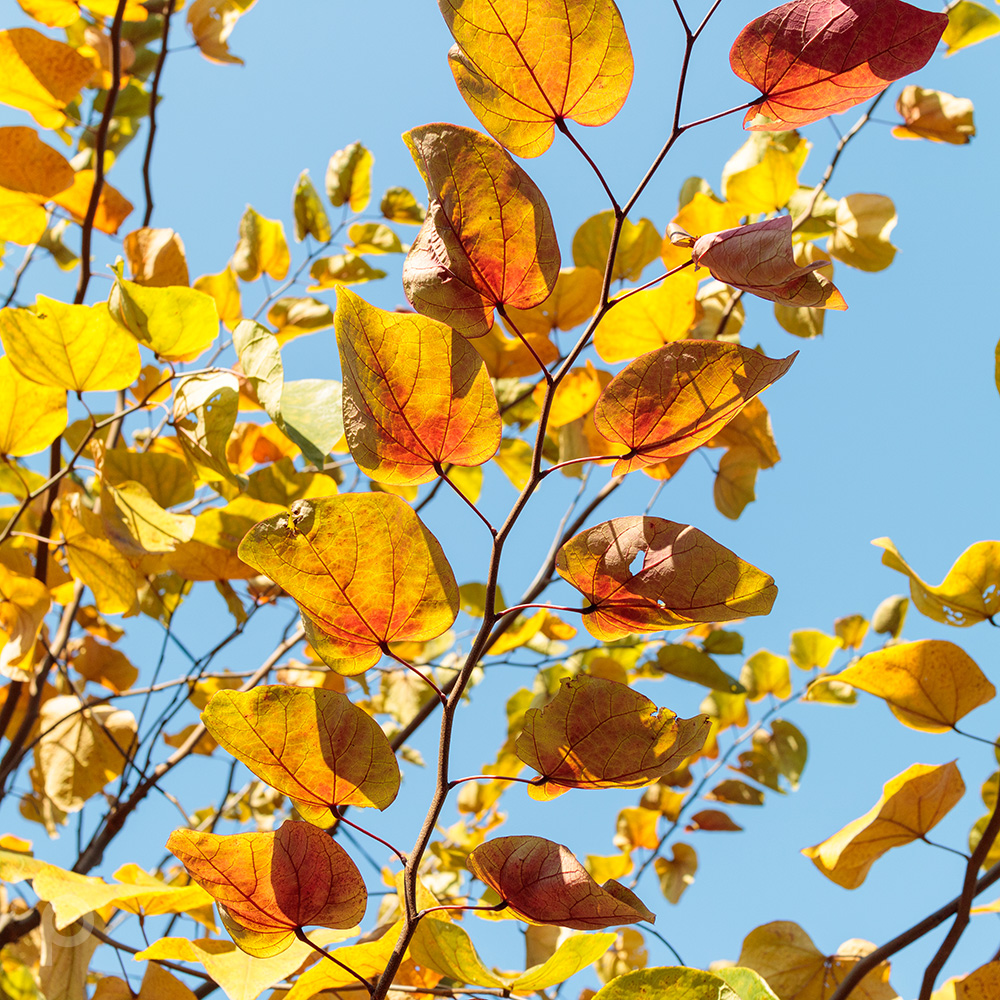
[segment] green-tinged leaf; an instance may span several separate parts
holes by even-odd
[[[384,218],[392,222],[413,225],[421,225],[426,217],[426,208],[418,203],[415,197],[408,189],[401,187],[390,187],[384,194],[380,204],[380,210]]]
[[[592,1000],[740,1000],[739,995],[715,974],[685,967],[659,967],[633,971],[617,978],[599,990]]]
[[[127,556],[138,557],[151,553],[172,552],[178,545],[191,540],[195,530],[195,518],[188,514],[177,514],[164,510],[141,483],[127,480],[115,486],[105,482],[102,489],[101,515],[107,537]]]
[[[752,701],[758,701],[770,693],[780,699],[788,698],[792,692],[788,660],[766,650],[760,650],[748,659],[741,670],[740,679],[746,690],[748,698]]]
[[[348,235],[351,242],[346,249],[352,254],[376,254],[401,253],[409,248],[403,246],[397,234],[387,226],[381,223],[357,223],[349,226]]]
[[[457,924],[437,919],[424,919],[419,924],[410,944],[410,956],[420,965],[462,983],[484,987],[503,988],[506,982],[488,971],[482,963],[467,932]]]
[[[662,856],[655,859],[654,867],[663,895],[670,903],[676,905],[687,888],[694,882],[698,864],[697,854],[694,848],[682,841],[672,844],[672,857],[668,859]]]
[[[717,785],[704,796],[707,800],[738,805],[763,805],[765,792],[738,779],[727,779]]]
[[[718,968],[713,973],[724,981],[737,995],[740,1000],[778,1000],[777,996],[761,976],[756,972],[750,969],[737,967]]]
[[[326,192],[333,206],[339,207],[345,204],[349,205],[351,211],[357,214],[363,212],[369,203],[371,191],[371,171],[374,160],[373,155],[359,142],[355,142],[333,154],[328,164],[325,179]]]
[[[202,476],[208,481],[224,480],[242,489],[244,481],[231,470],[226,458],[226,446],[236,421],[238,409],[238,383],[235,375],[222,369],[186,377],[177,386],[173,407],[173,422],[179,442]]]
[[[332,231],[329,220],[318,194],[309,176],[308,171],[303,171],[298,178],[293,195],[293,211],[295,222],[295,239],[300,242],[308,235],[322,243],[330,240]]]
[[[311,291],[321,290],[342,285],[367,282],[385,277],[387,272],[372,267],[361,257],[349,253],[316,259],[310,269],[310,276],[315,283],[309,287]]]
[[[947,8],[948,22],[941,40],[948,46],[944,55],[949,56],[962,49],[1000,34],[1000,18],[995,11],[971,0],[961,0]]]
[[[801,630],[792,633],[790,637],[789,654],[796,666],[803,670],[822,669],[827,666],[835,653],[842,647],[839,639],[816,630]]]
[[[291,259],[282,223],[278,220],[266,219],[248,205],[239,225],[239,238],[230,265],[240,279],[249,282],[257,280],[264,273],[279,281],[286,277]]]
[[[301,448],[304,456],[316,466],[320,466],[344,432],[342,405],[342,385],[339,381],[318,379],[302,379],[284,383],[281,399],[282,428],[287,436]]]
[[[564,939],[554,953],[543,963],[528,969],[508,986],[512,992],[540,991],[562,983],[597,960],[613,942],[616,936],[614,932],[592,934],[580,933],[570,935]]]
[[[658,649],[656,660],[656,668],[667,674],[716,690],[734,694],[744,693],[745,689],[743,684],[722,670],[709,655],[686,643],[671,643]]]

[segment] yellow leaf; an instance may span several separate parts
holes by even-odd
[[[403,246],[397,234],[387,226],[381,223],[355,223],[348,228],[348,236],[351,242],[346,249],[352,254],[370,254],[401,253],[409,248]]]
[[[948,46],[944,56],[949,56],[962,49],[992,37],[1000,33],[1000,18],[996,13],[980,4],[966,0],[960,0],[955,4],[949,6],[947,10],[949,21],[941,40]]]
[[[173,975],[155,962],[149,962],[147,966],[142,982],[137,1000],[196,1000],[196,995]]]
[[[618,243],[612,276],[613,280],[623,279],[633,281],[638,280],[645,266],[659,257],[662,243],[659,233],[651,221],[643,217],[637,225],[626,219],[623,223]],[[610,249],[612,232],[614,225],[614,214],[610,209],[597,214],[584,222],[575,233],[572,244],[572,254],[576,267],[592,267],[604,274]]]
[[[255,4],[257,0],[194,0],[188,12],[187,22],[197,45],[207,59],[220,63],[232,63],[243,65],[244,61],[229,51],[227,40],[239,18]]]
[[[385,193],[380,204],[380,210],[384,218],[392,222],[413,225],[421,225],[426,217],[426,207],[418,203],[414,195],[408,189],[401,187],[390,187]]]
[[[62,127],[67,121],[63,109],[74,100],[93,72],[93,64],[68,44],[51,39],[30,27],[0,32],[0,102],[28,111],[43,128],[54,129]]]
[[[141,285],[160,287],[175,285],[189,286],[189,278],[184,245],[179,235],[171,229],[157,229],[145,227],[128,233],[123,242],[123,248],[133,281]]]
[[[804,670],[810,670],[814,668],[825,669],[836,651],[841,648],[840,640],[817,630],[802,630],[791,633],[789,650],[791,658],[795,665]]]
[[[230,332],[243,319],[240,292],[235,273],[228,265],[223,271],[217,274],[204,275],[195,280],[193,287],[197,290],[211,296],[215,300],[218,316]]]
[[[691,199],[682,207],[672,222],[692,235],[698,236],[738,226],[743,213],[738,206],[717,200],[706,192],[696,191]],[[662,244],[661,251],[663,255],[671,254],[664,262],[668,268],[676,265],[672,262],[681,249],[671,243],[668,236]],[[686,257],[691,257],[687,252]]]
[[[0,454],[15,456],[31,455],[47,447],[61,434],[67,424],[66,394],[64,390],[39,385],[22,377],[15,369],[7,356],[1,356],[0,361]]]
[[[174,397],[173,418],[182,447],[198,469],[199,476],[209,482],[224,480],[242,489],[245,483],[231,471],[226,458],[227,444],[235,423],[238,406],[238,387],[236,377],[227,371],[213,370],[186,378],[178,386]]]
[[[554,329],[569,330],[589,319],[599,305],[604,273],[592,267],[575,267],[560,269],[554,288],[548,298],[533,308],[524,310],[511,307],[505,308],[511,324],[522,335],[533,333],[548,336]]]
[[[936,621],[960,627],[968,626],[984,620],[990,620],[1000,607],[1000,541],[984,541],[972,544],[955,562],[940,585],[932,586],[923,581],[905,561],[889,538],[878,538],[871,543],[883,549],[882,563],[910,577],[911,598],[920,612]]]
[[[780,699],[788,698],[791,694],[792,690],[787,659],[762,649],[746,660],[740,675],[740,682],[746,687],[748,700],[758,701],[770,693]]]
[[[268,310],[267,319],[277,330],[276,335],[279,345],[301,335],[308,334],[333,325],[334,315],[330,305],[311,297],[284,297],[276,300]]]
[[[0,562],[0,674],[14,680],[24,682],[31,679],[35,645],[39,630],[51,605],[50,593],[44,583],[31,577],[16,575]]]
[[[230,266],[243,281],[251,282],[256,280],[264,273],[279,281],[286,277],[291,259],[282,223],[278,220],[266,219],[248,205],[240,221],[239,238]]]
[[[585,366],[571,369],[555,391],[555,397],[549,410],[549,426],[555,428],[568,424],[590,412],[594,407],[602,391],[612,379],[611,373],[595,369],[592,363],[588,360]],[[546,395],[547,388],[545,382],[540,382],[533,393],[533,397],[537,405],[541,407]]]
[[[362,213],[369,203],[371,190],[371,171],[374,159],[371,153],[359,142],[355,142],[331,155],[325,178],[326,191],[333,207],[339,207],[347,203],[353,213]]]
[[[27,193],[0,188],[0,239],[24,246],[28,246],[41,240],[46,230],[48,215],[39,197]]]
[[[821,872],[842,887],[852,889],[862,885],[873,863],[891,848],[904,845],[922,837],[934,827],[963,796],[965,785],[954,762],[938,766],[915,764],[885,784],[882,796],[870,811],[821,843],[805,849],[801,853],[812,859]]]
[[[795,131],[787,132],[755,132],[725,166],[722,173],[722,191],[726,201],[732,204],[738,215],[750,215],[760,213],[772,213],[786,206],[798,186],[798,175],[812,146]]]
[[[897,248],[891,244],[889,237],[898,220],[893,202],[886,196],[874,194],[854,194],[840,199],[837,206],[834,231],[827,241],[827,252],[850,266],[869,272],[875,272],[887,268],[893,261]]]
[[[516,489],[521,490],[526,484],[530,474],[532,451],[530,444],[522,439],[505,437],[501,440],[498,452],[494,460]]]
[[[124,220],[133,210],[132,204],[113,187],[104,181],[101,188],[93,225],[98,231],[109,234],[116,234]],[[54,197],[54,203],[65,209],[77,223],[82,224],[87,214],[96,178],[95,170],[83,169],[75,174],[72,186]]]
[[[94,306],[70,305],[38,295],[33,309],[5,309],[0,312],[0,336],[11,362],[23,376],[38,384],[77,392],[124,389],[136,379],[140,370],[140,358],[137,343],[111,316],[106,304],[100,303]]]
[[[329,242],[332,233],[328,217],[307,171],[302,171],[295,187],[293,198],[293,211],[295,219],[295,239],[302,242],[306,235],[311,235],[320,242]]]
[[[694,848],[683,842],[672,844],[672,858],[657,857],[654,862],[655,871],[659,879],[661,891],[669,902],[676,905],[684,892],[694,881],[698,865],[697,854]]]
[[[50,699],[41,709],[42,735],[35,749],[35,763],[41,775],[45,795],[66,813],[79,811],[90,797],[123,772],[127,755],[131,754],[137,729],[136,722],[131,712],[104,705],[86,706],[73,694]]]
[[[82,677],[104,686],[117,693],[131,688],[138,676],[138,671],[125,654],[110,646],[100,643],[94,637],[88,635],[83,640],[82,645],[72,661],[72,666]]]
[[[62,1000],[85,1000],[85,990],[91,958],[99,943],[99,939],[82,925],[72,925],[62,931],[56,930],[47,904],[43,901],[39,904],[41,935],[41,944],[39,984],[43,997],[58,997]],[[90,922],[100,930],[104,930],[105,922],[96,916]]]

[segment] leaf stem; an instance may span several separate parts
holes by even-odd
[[[387,841],[361,826],[346,818],[341,809],[336,806],[331,806],[331,811],[338,822],[341,822],[374,840],[381,844],[389,850],[405,865],[407,862],[407,858],[406,854]]]
[[[408,670],[412,672],[427,684],[434,690],[442,704],[447,704],[447,697],[433,679],[426,675],[416,667],[392,651],[387,642],[380,645],[380,647],[384,655],[394,660]]]
[[[351,975],[361,984],[370,995],[374,995],[374,988],[372,984],[353,969],[333,956],[324,948],[310,940],[302,928],[296,928],[294,933],[298,940],[308,945],[321,955],[332,962]]]
[[[570,131],[564,118],[558,117],[555,121],[556,126],[566,137],[585,159],[594,172],[602,186],[617,216],[620,211],[620,207],[603,174],[589,154]]]

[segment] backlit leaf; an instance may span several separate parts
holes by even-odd
[[[816,668],[825,668],[841,645],[838,639],[817,630],[799,630],[790,635],[789,653],[795,665],[804,670],[810,670]]]
[[[782,360],[773,360],[754,350],[716,341],[683,341],[667,345],[635,360],[616,376],[603,391],[594,414],[596,428],[606,438],[623,443],[629,450],[614,464],[614,476],[688,453],[714,437],[754,396],[783,375],[794,361],[795,353]]]
[[[830,281],[814,272],[826,262],[817,261],[800,267],[795,263],[791,239],[792,221],[787,215],[699,237],[691,249],[696,266],[705,266],[717,280],[764,298],[787,305],[818,307],[839,310],[847,308],[842,296]]]
[[[944,56],[949,56],[964,48],[990,38],[1000,33],[1000,17],[993,11],[982,5],[971,0],[960,0],[955,4],[948,7],[948,23],[941,40],[948,46]]]
[[[192,288],[173,286],[162,288],[144,286],[124,279],[118,271],[109,301],[110,312],[138,340],[161,358],[170,361],[193,361],[210,346],[219,333],[219,316],[213,296]]]
[[[35,130],[24,126],[0,127],[0,187],[12,192],[19,192],[35,196],[39,204],[72,185],[74,178],[73,168],[61,154],[40,140]]]
[[[191,500],[194,494],[194,484],[189,465],[179,455],[156,451],[136,452],[120,446],[104,452],[102,470],[103,478],[114,487],[128,481],[141,483],[160,507],[166,508]]]
[[[362,257],[347,253],[317,259],[310,268],[310,276],[315,283],[309,290],[320,290],[346,284],[360,283],[383,278],[387,272],[371,267]]]
[[[194,0],[188,11],[187,22],[196,44],[206,58],[214,62],[244,65],[244,61],[229,51],[227,39],[232,32],[239,18],[256,3],[256,0]]]
[[[541,155],[551,146],[555,123],[568,118],[588,127],[604,124],[612,119],[623,106],[631,84],[633,71],[632,54],[619,11],[611,0],[593,0],[587,4],[568,5],[558,0],[543,0],[529,5],[523,0],[501,4],[476,1],[439,0],[439,7],[456,42],[449,53],[449,62],[461,95],[489,133],[515,154],[526,158]]]
[[[660,234],[650,219],[642,218],[637,225],[627,219],[622,223],[612,274],[612,280],[638,280],[645,266],[659,257],[661,248]],[[609,209],[587,219],[576,231],[571,245],[575,267],[592,267],[603,275],[606,269],[614,224],[614,213]]]
[[[65,390],[42,386],[21,376],[11,363],[9,357],[0,355],[0,454],[12,456],[31,455],[47,447],[65,429],[68,419]]]
[[[237,378],[228,371],[211,370],[204,373],[190,376],[179,382],[175,394],[173,408],[173,421],[181,446],[198,468],[200,476],[208,481],[224,480],[240,487],[241,481],[231,470],[226,459],[226,446],[236,420],[238,401]]]
[[[715,974],[687,967],[658,967],[633,971],[617,978],[598,991],[590,1000],[673,1000],[741,1000],[738,994]]]
[[[690,232],[702,233],[737,224],[739,215],[751,215],[757,213],[773,213],[786,206],[798,187],[798,175],[807,157],[811,144],[799,136],[797,132],[765,132],[753,134],[725,165],[722,175],[722,192],[725,200],[733,206],[737,219],[727,225],[694,230],[679,216],[675,221]],[[707,198],[702,194],[695,197]]]
[[[659,880],[661,890],[665,898],[674,905],[678,903],[684,891],[693,883],[698,864],[697,854],[694,848],[682,841],[672,844],[672,858],[657,857],[654,862],[654,869]]]
[[[276,300],[268,309],[267,321],[275,326],[279,345],[295,337],[313,332],[333,325],[335,315],[328,304],[312,297],[284,297]]]
[[[51,606],[51,601],[48,589],[44,583],[29,576],[17,575],[0,562],[0,674],[17,681],[26,682],[32,679],[35,645],[39,630]]]
[[[917,8],[898,0],[793,0],[755,19],[739,34],[730,51],[730,64],[735,74],[758,89],[762,96],[745,115],[744,128],[768,130],[795,128],[844,111],[880,93],[889,83],[922,67],[929,60],[948,22],[946,15]]]
[[[331,239],[332,232],[328,217],[317,192],[309,176],[308,171],[303,171],[299,176],[293,195],[293,210],[295,222],[295,239],[301,242],[308,234],[320,242],[326,242]]]
[[[413,485],[431,481],[445,465],[477,466],[491,459],[500,443],[501,421],[484,363],[471,344],[445,325],[417,314],[392,313],[374,307],[344,288],[337,294],[336,331],[344,379],[345,430],[352,455],[364,473],[383,483]]]
[[[164,510],[141,483],[127,480],[116,486],[104,482],[101,494],[102,500],[101,515],[107,537],[128,557],[140,557],[149,553],[171,552],[180,544],[190,541],[195,531],[195,518],[188,514],[177,514]]]
[[[709,655],[687,643],[670,643],[657,650],[656,669],[670,675],[717,690],[732,694],[744,693],[743,685],[721,669]]]
[[[552,292],[542,303],[530,309],[523,310],[512,307],[505,309],[510,322],[522,336],[533,333],[547,335],[556,329],[569,330],[589,319],[596,310],[600,300],[603,278],[601,272],[591,267],[564,267],[560,271]]]
[[[743,828],[736,823],[724,811],[711,809],[712,810],[702,810],[691,815],[688,823],[685,827],[686,832],[702,831],[707,832],[741,832]]]
[[[540,370],[538,360],[547,365],[559,358],[559,350],[547,336],[530,332],[518,337],[508,337],[500,324],[495,324],[486,334],[473,340],[472,345],[486,363],[488,373],[495,379],[509,379],[532,375]],[[526,345],[525,341],[532,347],[530,351]],[[526,399],[532,399],[529,392]]]
[[[184,245],[179,235],[171,229],[157,229],[145,227],[129,233],[123,241],[123,247],[133,281],[142,285],[160,287],[175,285],[186,286],[190,284]]]
[[[484,987],[504,987],[504,980],[488,971],[481,961],[467,932],[457,924],[437,919],[424,919],[418,925],[410,944],[410,954],[417,963],[459,982]]]
[[[512,982],[509,987],[514,992],[538,991],[562,983],[597,960],[615,940],[614,932],[589,934],[572,934],[563,939],[556,950],[545,962],[529,968]]]
[[[34,309],[5,309],[0,312],[0,337],[11,362],[23,376],[39,384],[78,392],[127,388],[140,372],[140,357],[135,339],[113,320],[105,303],[92,306],[69,305],[38,294]]]
[[[920,612],[936,621],[961,627],[965,627],[990,618],[1000,609],[1000,542],[994,541],[977,542],[964,551],[951,568],[942,583],[935,587],[924,582],[904,560],[889,538],[879,538],[871,543],[885,550],[882,557],[883,564],[910,577],[910,593],[915,605]]]
[[[763,805],[765,792],[738,779],[727,779],[717,785],[704,796],[707,800],[740,805]]]
[[[282,223],[278,220],[266,219],[248,205],[240,221],[238,242],[230,265],[240,279],[249,282],[257,280],[264,273],[279,281],[285,278],[289,269],[290,255]]]
[[[414,195],[408,189],[401,187],[390,187],[383,196],[380,205],[380,210],[383,216],[391,222],[414,225],[421,225],[426,215],[426,209],[418,203]]]
[[[788,660],[762,649],[746,660],[740,675],[740,681],[745,686],[748,698],[752,701],[758,701],[770,693],[780,699],[788,698],[792,693]]]
[[[652,701],[626,685],[584,674],[563,680],[556,697],[541,709],[529,709],[524,717],[523,730],[515,745],[517,756],[540,773],[536,781],[549,796],[571,788],[640,787],[648,784],[680,765],[684,759],[700,750],[707,736],[708,720],[702,716],[682,720],[667,709],[658,709]]]
[[[242,318],[241,296],[235,273],[229,265],[220,274],[204,275],[195,280],[193,288],[214,298],[219,319],[223,322],[227,329],[232,330]]]
[[[341,672],[357,674],[378,661],[389,641],[433,639],[452,626],[458,611],[458,587],[439,543],[404,501],[385,493],[371,493],[295,501],[288,512],[259,523],[246,537],[239,548],[240,558],[285,588],[328,639],[335,656],[348,661]]]
[[[929,732],[946,732],[971,711],[995,697],[996,690],[972,658],[955,644],[940,640],[926,640],[888,646],[870,653],[833,677],[884,699],[896,717],[908,727]]]
[[[938,766],[915,764],[885,784],[882,796],[870,811],[821,843],[802,851],[824,875],[845,888],[852,889],[862,885],[873,863],[891,848],[907,844],[927,834],[964,795],[965,785],[954,762]]]
[[[362,213],[369,203],[371,188],[371,171],[374,159],[371,153],[359,142],[354,142],[331,156],[325,177],[326,192],[333,206],[339,207],[347,203],[353,213]]]
[[[80,675],[88,680],[100,684],[117,693],[129,689],[135,682],[138,676],[138,670],[120,650],[99,642],[91,635],[84,637],[82,647],[72,661],[72,666]]]
[[[121,225],[133,209],[132,204],[105,180],[101,188],[93,224],[95,229],[103,233],[116,234]],[[96,178],[95,170],[83,169],[75,174],[72,186],[54,196],[53,201],[68,212],[75,222],[82,224],[87,214]]]
[[[368,897],[362,876],[344,850],[327,833],[307,823],[287,821],[274,833],[248,833],[223,836],[183,829],[173,832],[166,847],[182,861],[190,876],[218,901],[227,927],[237,944],[249,953],[266,959],[283,951],[294,941],[295,931],[309,925],[339,928],[354,927],[363,917]]]
[[[343,694],[330,690],[269,685],[244,692],[223,690],[213,695],[201,717],[208,730],[226,749],[272,787],[293,799],[303,818],[320,826],[331,826],[334,817],[330,807],[348,805],[388,808],[398,791],[400,775],[392,749],[380,726]]]
[[[404,139],[426,183],[430,197],[429,213],[403,265],[403,282],[407,297],[418,311],[450,325],[467,338],[481,336],[492,327],[494,307],[508,305],[526,310],[544,301],[554,288],[560,265],[559,251],[550,212],[540,191],[504,149],[488,137],[467,128],[442,123],[423,126],[403,134]]]
[[[854,194],[841,199],[837,206],[834,231],[827,241],[827,252],[850,266],[869,272],[880,271],[889,266],[895,257],[896,247],[891,244],[889,236],[897,221],[897,215],[892,200],[885,196],[874,194]]]
[[[771,577],[744,561],[694,527],[654,517],[633,516],[614,519],[581,532],[560,548],[556,566],[558,572],[587,598],[591,605],[585,610],[584,623],[591,634],[600,639],[615,639],[634,632],[645,633],[680,627],[695,621],[725,621],[769,612],[777,592]],[[633,572],[632,565],[643,552],[643,564]]]
[[[973,117],[974,110],[972,101],[954,96],[942,91],[924,89],[914,85],[910,85],[904,88],[897,99],[896,110],[903,118],[904,124],[893,129],[892,133],[896,138],[907,139],[925,138],[934,141],[952,144],[968,144],[976,133]]]
[[[81,88],[90,78],[94,69],[94,64],[69,45],[50,38],[31,28],[17,28],[0,32],[0,102],[28,111],[43,128],[52,129],[63,127],[67,119],[62,110],[74,100]]]
[[[467,865],[474,875],[497,892],[518,917],[533,923],[550,924],[581,930],[590,930],[645,920],[654,921],[655,917],[632,892],[612,879],[599,887],[566,847],[533,835],[492,838],[468,854]]]

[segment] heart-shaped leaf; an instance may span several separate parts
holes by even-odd
[[[762,96],[746,113],[744,128],[769,131],[795,128],[844,111],[883,91],[891,82],[919,69],[929,60],[948,23],[948,14],[923,10],[898,0],[793,0],[755,19],[739,34],[730,51],[730,64],[736,75],[758,88]],[[755,123],[758,113],[766,118]]]
[[[694,621],[719,622],[769,613],[777,592],[772,578],[740,558],[696,528],[656,517],[634,516],[614,519],[581,532],[559,549],[556,570],[592,603],[585,611],[584,624],[594,637],[611,640],[633,633],[645,633],[682,627]],[[644,552],[642,567],[633,572],[632,563]]]
[[[551,214],[539,189],[498,143],[475,130],[438,122],[414,129],[402,135],[427,185],[430,201],[427,217],[403,264],[403,285],[408,299],[419,312],[448,324],[467,337],[480,337],[492,327],[494,308],[505,304],[526,310],[544,301],[554,288],[560,270],[560,256]]]
[[[497,838],[483,843],[469,854],[466,865],[473,874],[497,892],[518,917],[533,923],[558,925],[579,930],[596,929],[646,920],[653,922],[655,917],[630,890],[612,879],[599,887],[567,847],[539,837],[524,835]]]
[[[518,156],[539,156],[551,146],[555,123],[568,118],[591,127],[610,121],[624,105],[633,77],[632,54],[621,16],[613,0],[596,0],[583,4],[567,4],[562,0],[543,0],[498,4],[489,0],[439,0],[439,7],[456,42],[449,53],[449,62],[461,95],[489,133]]]

